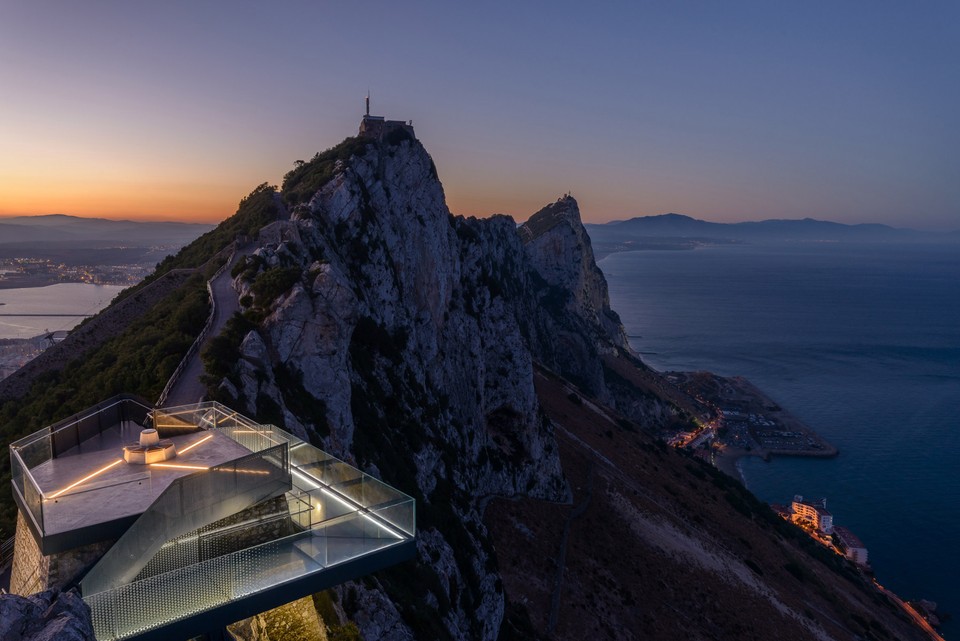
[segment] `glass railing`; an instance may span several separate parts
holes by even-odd
[[[322,571],[364,555],[380,551],[404,541],[365,515],[352,513],[309,529],[142,579],[83,598],[91,609],[96,637],[100,641],[109,641],[130,637],[170,623],[198,615],[238,599],[270,590],[284,583]],[[405,507],[412,512],[412,504]],[[301,507],[301,513],[310,509]]]
[[[61,501],[68,500],[68,496],[106,487],[120,485],[142,488],[144,479],[127,477],[109,484],[90,482],[65,489],[57,487],[42,488],[32,472],[55,458],[63,458],[85,452],[84,444],[96,439],[113,438],[120,440],[134,440],[147,419],[150,408],[132,397],[118,396],[48,427],[44,428],[10,444],[10,453],[12,484],[30,515],[41,532],[45,532],[50,519],[45,518],[45,509],[56,510]]]
[[[298,526],[294,511],[288,506],[289,498],[281,497],[272,501],[268,501],[244,515],[250,517],[236,522],[236,518],[217,522],[166,542],[135,579],[140,580],[182,568],[255,545],[294,534],[305,529]]]
[[[84,594],[94,594],[132,581],[160,550],[164,543],[211,523],[242,511],[251,506],[290,489],[290,478],[286,446],[279,445],[174,480],[89,572],[81,583]]]
[[[44,531],[43,504],[43,495],[29,471],[29,467],[23,461],[18,451],[11,446],[10,450],[12,483],[24,506],[40,531]]]
[[[259,424],[216,402],[203,402],[191,405],[154,411],[154,422],[161,422],[170,416],[180,420],[191,421],[206,429],[215,429],[251,451],[257,451],[283,443],[288,444],[292,479],[295,488],[310,495],[313,502],[323,506],[326,515],[349,511],[371,512],[376,508],[377,518],[384,520],[384,525],[393,528],[407,536],[415,536],[415,516],[412,498],[396,489],[319,449],[284,430],[269,424]]]

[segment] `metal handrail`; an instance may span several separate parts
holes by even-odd
[[[121,395],[117,400],[110,404],[105,406],[98,405],[52,425],[41,429],[11,443],[8,447],[19,449],[32,444],[40,439],[52,437],[55,433],[68,428],[86,419],[99,413],[110,409],[120,404],[128,402],[133,403],[147,410],[154,409],[128,396]]]

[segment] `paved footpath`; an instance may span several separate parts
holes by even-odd
[[[216,310],[212,325],[201,347],[192,356],[169,394],[164,405],[168,407],[195,403],[203,399],[207,390],[200,380],[203,370],[201,354],[210,341],[222,331],[226,323],[240,308],[237,294],[232,287],[231,271],[233,266],[254,248],[250,247],[246,249],[240,249],[235,253],[232,261],[211,284]]]

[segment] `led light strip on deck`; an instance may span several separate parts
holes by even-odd
[[[319,489],[324,494],[332,498],[349,510],[358,514],[376,526],[385,529],[399,539],[403,539],[404,535],[398,532],[389,526],[379,520],[373,518],[366,510],[363,506],[359,506],[349,503],[337,493],[318,483],[316,479],[298,471],[297,469],[291,468],[292,473],[313,486],[314,489]],[[319,506],[313,506],[320,511]]]
[[[123,459],[119,459],[84,477],[70,485],[48,496],[48,498],[55,498],[75,487],[93,478],[123,462]]]
[[[153,463],[149,467],[169,468],[176,469],[201,470],[208,470],[208,467],[181,464],[159,463]]]
[[[124,461],[122,458],[117,460],[105,466],[46,497],[47,498],[54,499],[58,497],[77,486],[82,484],[111,469]],[[194,466],[181,464],[171,464],[153,463],[149,467],[158,467],[184,469],[199,470],[205,470],[209,467]],[[211,434],[203,438],[180,450],[179,454],[183,454],[203,443],[213,438],[215,434]],[[235,470],[242,473],[269,474],[269,472],[248,470]]]
[[[213,438],[213,433],[203,438],[180,450],[178,454],[183,454],[187,452],[197,446]]]
[[[154,463],[149,465],[152,467],[179,469],[206,471],[210,470],[224,472],[233,472],[243,474],[269,475],[270,471],[262,470],[234,469],[222,468],[214,468],[199,466],[181,464],[161,463]]]

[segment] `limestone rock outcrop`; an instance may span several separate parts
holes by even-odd
[[[572,293],[567,308],[603,330],[602,336],[624,351],[630,349],[619,317],[610,307],[607,283],[595,260],[590,239],[582,223],[578,204],[572,196],[568,195],[543,208],[519,227],[518,231],[524,243],[528,258],[543,278],[551,285]]]
[[[0,595],[0,639],[7,641],[95,641],[89,609],[78,594],[74,591],[62,592],[55,590],[49,590],[26,597],[10,594]]]
[[[630,352],[619,318],[610,310],[605,279],[596,264],[574,200],[566,196],[519,228],[510,217],[466,218],[451,215],[431,157],[417,140],[403,137],[389,142],[352,142],[353,154],[297,170],[327,177],[306,199],[288,183],[280,194],[291,214],[282,231],[261,234],[253,266],[238,276],[234,287],[262,320],[243,340],[234,377],[219,386],[221,393],[240,397],[221,399],[277,421],[418,498],[421,586],[427,592],[413,601],[437,609],[438,626],[455,639],[495,639],[504,615],[503,592],[481,514],[490,497],[533,497],[562,502],[570,499],[552,427],[542,414],[533,383],[537,363],[568,378],[611,405],[618,399],[607,381],[601,356]],[[366,610],[380,599],[364,586],[353,615],[374,637],[408,638],[403,623]],[[300,274],[290,286],[264,301],[260,283],[281,272]],[[388,573],[377,592],[410,609]],[[636,418],[645,418],[645,406],[627,403]]]

